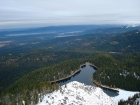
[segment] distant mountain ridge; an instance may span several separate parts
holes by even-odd
[[[50,26],[44,27],[32,28],[28,28],[14,29],[10,29],[0,30],[0,35],[5,34],[3,35],[8,34],[21,34],[25,33],[23,34],[32,33],[45,33],[43,32],[50,33],[57,33],[72,32],[76,31],[78,32],[79,30],[80,34],[82,32],[83,34],[88,33],[106,33],[110,32],[114,33],[119,32],[124,32],[137,29],[140,28],[140,25],[124,25],[126,26],[122,25],[65,25],[63,26]]]
[[[114,33],[123,33],[129,31],[135,30],[139,30],[140,29],[140,25],[120,25],[122,26],[118,25],[119,26],[115,25],[117,26],[103,27],[96,29],[90,29],[85,31],[85,33],[90,33],[97,34],[95,33],[99,34],[103,33],[107,34]]]
[[[44,27],[32,28],[28,28],[16,29],[2,30],[1,29],[0,34],[6,34],[11,33],[9,34],[14,33],[15,34],[16,33],[20,33],[18,34],[25,33],[34,33],[49,32],[53,32],[57,33],[66,32],[79,31],[83,31],[87,30],[91,28],[103,27],[104,26],[96,25],[67,25],[69,26],[65,25],[67,26],[50,26]]]
[[[38,36],[38,37],[40,36],[44,38],[45,37],[62,36],[62,37],[65,36],[75,36],[79,35],[94,34],[102,34],[100,35],[106,34],[104,35],[111,34],[122,33],[135,30],[139,30],[140,29],[140,25],[72,25],[68,26],[50,26],[46,27],[30,28],[16,29],[12,29],[0,31],[0,37],[5,38],[0,40],[11,40],[11,36],[17,36],[15,37],[21,36],[25,36],[30,37],[28,36],[33,36],[34,39],[34,36]]]

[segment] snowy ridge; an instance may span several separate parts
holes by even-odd
[[[61,86],[59,90],[52,92],[54,93],[46,94],[44,97],[42,101],[43,102],[39,102],[38,105],[117,105],[117,103],[115,103],[113,99],[103,92],[101,88],[96,87],[92,86],[88,86],[82,83],[81,83],[74,81],[72,82],[71,82],[66,85]]]

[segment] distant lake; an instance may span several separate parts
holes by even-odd
[[[80,71],[70,78],[65,80],[63,80],[60,82],[58,82],[62,84],[60,85],[63,85],[70,82],[75,81],[77,81],[85,84],[88,85],[96,86],[91,80],[94,72],[96,72],[96,70],[92,67],[88,65],[84,66],[86,67],[81,68],[81,71]],[[103,89],[104,92],[110,96],[113,96],[111,97],[116,96],[119,94],[116,92],[112,91]]]

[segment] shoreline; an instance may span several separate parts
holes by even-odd
[[[92,67],[96,70],[99,68],[93,64],[89,62],[84,63]]]
[[[98,67],[91,63],[87,62],[85,63],[80,65],[80,68],[71,74],[65,77],[51,81],[48,82],[53,83],[54,83],[62,81],[72,77],[73,76],[77,73],[81,71],[81,69],[87,65],[92,66],[96,71],[98,68]],[[93,79],[90,80],[95,84],[95,85],[104,89],[107,89],[112,91],[119,92],[119,90],[114,88],[110,88],[109,86],[101,85],[100,83]]]
[[[115,90],[115,88],[111,88],[108,86],[103,85],[96,81],[97,80],[92,79],[92,82],[99,87],[104,88],[102,89],[107,89],[113,91],[118,92],[120,91],[116,88]]]
[[[50,81],[49,82],[53,83],[61,81],[69,78],[73,76],[80,71],[81,71],[81,70],[85,65],[86,67],[86,63],[79,66],[81,67],[73,73],[66,77],[62,78],[56,80]]]
[[[67,76],[63,78],[61,78],[56,80],[50,81],[48,82],[53,83],[58,82],[69,78],[73,76],[80,71],[81,71],[81,69],[87,65],[92,66],[96,71],[98,68],[98,67],[91,63],[87,62],[85,63],[80,65],[80,68],[73,73],[68,76]]]

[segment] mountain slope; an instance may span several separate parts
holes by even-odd
[[[109,96],[105,94],[101,88],[90,86],[85,85],[81,83],[74,81],[75,82],[68,83],[68,84],[61,87],[60,90],[56,91],[55,91],[52,93],[48,94],[43,98],[42,102],[39,102],[38,105],[102,105],[100,104],[105,105],[117,105]]]

